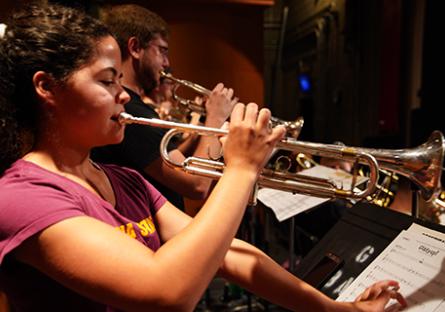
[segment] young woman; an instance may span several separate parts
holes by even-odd
[[[403,304],[403,299],[396,290],[398,284],[393,281],[384,281],[373,285],[354,303],[335,302],[287,272],[256,248],[233,238],[242,218],[243,211],[256,178],[276,143],[285,133],[280,126],[270,131],[267,124],[271,113],[267,110],[258,111],[256,104],[237,104],[231,116],[229,132],[224,144],[225,171],[205,205],[193,220],[170,204],[136,172],[120,167],[93,163],[89,157],[90,149],[96,146],[121,142],[125,128],[115,120],[124,109],[129,96],[120,85],[121,69],[120,51],[115,40],[100,23],[74,10],[57,6],[36,7],[32,6],[13,16],[0,43],[0,117],[1,163],[5,169],[0,180],[0,289],[4,290],[14,311],[192,311],[214,275],[218,273],[269,300],[292,310],[311,311],[381,311],[391,297]]]

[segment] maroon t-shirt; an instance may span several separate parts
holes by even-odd
[[[53,224],[68,218],[78,216],[89,216],[102,221],[136,239],[154,251],[161,247],[153,216],[167,200],[157,190],[135,171],[113,165],[100,165],[109,178],[115,194],[116,202],[115,207],[75,182],[24,160],[19,160],[0,178],[0,288],[5,291],[15,311],[113,311],[112,308],[92,301],[73,292],[52,280],[33,268],[8,257],[9,253],[26,239]]]

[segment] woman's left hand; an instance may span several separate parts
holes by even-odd
[[[357,297],[354,304],[361,310],[371,312],[384,311],[385,307],[390,299],[396,299],[399,305],[396,311],[401,310],[407,306],[407,303],[405,299],[399,291],[399,286],[398,282],[391,280],[384,280],[376,283],[365,289],[365,291]]]

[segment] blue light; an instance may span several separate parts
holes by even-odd
[[[310,92],[311,90],[311,83],[309,75],[303,73],[298,75],[298,81],[301,92],[306,93]]]

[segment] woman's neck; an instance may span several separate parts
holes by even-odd
[[[38,165],[43,168],[73,181],[81,185],[90,191],[108,202],[113,206],[115,206],[115,196],[111,184],[106,175],[99,166],[89,159],[89,155],[84,155],[83,157],[79,157],[79,155],[72,156],[65,155],[65,157],[61,158],[45,151],[36,149],[26,154],[23,159]]]
[[[23,156],[23,159],[34,163],[48,170],[61,174],[72,174],[77,176],[83,178],[85,170],[87,167],[91,166],[89,159],[89,153],[77,153],[74,151],[67,152],[63,152],[59,149],[56,149],[56,151],[52,151],[47,149],[42,149],[36,148]]]

